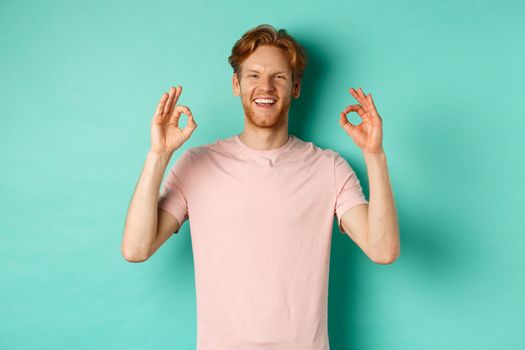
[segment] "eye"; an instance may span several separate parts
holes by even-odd
[[[283,75],[277,75],[276,78],[282,79],[286,79],[287,78]]]
[[[255,77],[258,75],[256,74],[249,74],[248,77]]]

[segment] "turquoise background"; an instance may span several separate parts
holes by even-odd
[[[355,169],[369,199],[368,180],[363,155],[338,124],[339,113],[346,105],[357,103],[347,90],[351,85],[372,93],[383,121],[385,149],[400,222],[401,257],[391,265],[374,265],[348,236],[339,233],[334,223],[330,276],[329,325],[331,349],[519,349],[525,344],[524,209],[524,123],[525,2],[427,1],[340,1],[310,3],[301,1],[159,1],[147,3],[136,1],[0,1],[0,72],[1,138],[0,349],[195,349],[196,312],[191,239],[187,224],[144,264],[127,263],[120,252],[125,215],[149,147],[149,124],[160,95],[172,85],[182,84],[184,90],[179,103],[190,107],[199,126],[192,138],[177,151],[169,166],[184,150],[239,133],[243,127],[242,105],[231,89],[231,68],[226,61],[232,46],[245,31],[264,22],[287,30],[307,48],[310,58],[300,99],[291,107],[290,134],[340,152]]]

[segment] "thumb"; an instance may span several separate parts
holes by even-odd
[[[346,115],[342,112],[340,115],[340,118],[339,123],[344,130],[350,135],[350,134],[356,126],[349,122],[347,119]]]
[[[197,124],[196,124],[192,114],[189,111],[188,116],[188,121],[186,125],[182,131],[185,137],[185,139],[188,139],[195,130],[197,128]]]

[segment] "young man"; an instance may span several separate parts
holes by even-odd
[[[306,55],[301,46],[283,30],[276,31],[272,26],[262,25],[247,32],[234,46],[229,61],[234,70],[232,83],[234,94],[240,96],[245,114],[245,127],[242,133],[203,146],[190,148],[181,155],[169,172],[159,194],[163,174],[173,152],[189,139],[197,126],[189,108],[176,104],[181,92],[180,85],[163,94],[151,123],[151,148],[128,212],[121,251],[128,261],[139,262],[148,259],[189,218],[195,266],[197,302],[197,350],[269,349],[328,350],[327,307],[329,260],[334,214],[341,232],[348,234],[372,261],[382,264],[392,263],[399,254],[398,225],[382,142],[381,120],[370,94],[366,96],[361,89],[349,91],[361,104],[347,106],[340,115],[339,124],[364,153],[370,183],[370,203],[365,199],[359,181],[350,165],[335,151],[321,148],[288,133],[288,113],[292,98],[299,98],[303,71],[306,65]],[[346,113],[357,112],[364,121],[356,126],[347,121]],[[188,115],[188,125],[182,130],[178,125],[181,113]]]

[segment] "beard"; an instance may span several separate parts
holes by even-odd
[[[241,100],[247,121],[251,125],[259,128],[276,129],[282,127],[282,125],[286,124],[288,116],[288,112],[290,105],[290,101],[286,99],[280,100],[275,104],[273,109],[265,111],[265,110],[257,108],[254,102],[248,98]],[[277,103],[282,102],[282,105]]]

